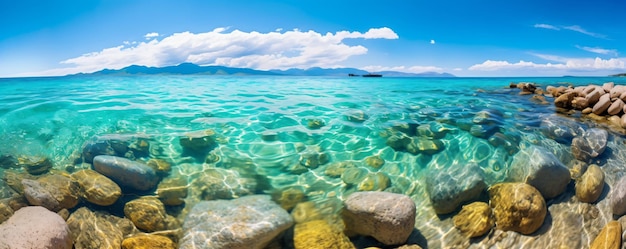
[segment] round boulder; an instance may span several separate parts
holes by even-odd
[[[373,237],[380,242],[386,245],[395,245],[405,243],[414,229],[416,213],[416,205],[408,196],[404,195],[386,192],[357,192],[350,195],[345,201],[345,207],[342,214],[347,229],[356,233]]]
[[[454,226],[461,231],[461,233],[471,238],[481,236],[485,234],[491,230],[495,223],[492,214],[491,208],[487,203],[481,202],[476,202],[466,205],[464,205],[459,213],[453,217]]]
[[[167,237],[158,235],[142,234],[144,235],[139,235],[124,239],[122,243],[122,249],[175,249],[176,247],[173,241]]]
[[[8,248],[47,248],[72,249],[73,242],[69,227],[61,216],[42,207],[34,206],[30,206],[22,208],[15,212],[13,216],[0,225],[0,247],[5,246]]]
[[[112,179],[121,185],[130,187],[139,190],[148,190],[153,188],[156,186],[159,179],[154,170],[149,166],[145,164],[120,157],[104,155],[98,155],[93,160],[93,166],[96,171]]]
[[[600,196],[603,190],[604,186],[604,173],[598,165],[592,164],[587,169],[583,175],[577,180],[575,187],[575,191],[576,195],[580,201],[584,202],[589,203],[595,202]]]
[[[49,175],[36,180],[23,179],[22,184],[24,188],[24,194],[26,198],[31,205],[42,206],[52,211],[58,212],[62,209],[68,209],[72,208],[78,204],[79,197],[78,199],[79,188],[78,184],[67,177],[59,175]]]
[[[498,183],[489,188],[490,206],[492,207],[497,226],[497,228],[506,231],[515,231],[524,234],[530,234],[538,230],[542,225],[547,213],[547,209],[545,201],[541,194],[537,189],[530,185],[525,183]]]
[[[575,137],[572,141],[571,149],[573,154],[578,160],[585,161],[597,157],[603,153],[606,147],[608,138],[608,133],[606,130],[597,128],[592,128],[585,131],[581,136]]]
[[[95,171],[88,169],[76,172],[71,175],[71,178],[78,183],[81,189],[81,196],[89,202],[97,205],[108,206],[116,202],[121,195],[122,194],[121,189],[115,182],[103,175]]]
[[[167,213],[166,212],[163,204],[158,198],[145,196],[138,199],[136,199],[125,204],[124,211],[125,216],[130,219],[137,228],[150,232],[165,230],[166,226]]]
[[[620,215],[626,214],[626,176],[623,176],[617,181],[611,189],[610,202],[610,206],[614,215],[622,216]]]
[[[508,177],[511,182],[524,182],[531,185],[541,192],[546,199],[553,198],[564,192],[568,184],[571,180],[570,172],[568,168],[555,157],[552,153],[541,147],[535,146],[529,146],[519,152],[514,157],[511,164]]]
[[[598,235],[593,241],[590,247],[592,249],[621,248],[622,236],[622,230],[621,223],[617,221],[609,221],[605,226]]]
[[[305,223],[297,224],[294,229],[294,247],[297,248],[323,249],[327,248],[344,249],[354,249],[356,248],[342,231],[329,225],[325,220],[313,220]]]

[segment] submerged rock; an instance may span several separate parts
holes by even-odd
[[[567,144],[571,143],[573,138],[584,133],[583,127],[575,121],[571,119],[566,118],[555,115],[551,115],[541,120],[540,129],[544,135],[560,143]]]
[[[609,221],[606,225],[601,231],[598,235],[593,241],[589,249],[617,249],[621,248],[622,240],[622,230],[621,223],[617,221]]]
[[[127,202],[124,207],[124,215],[131,220],[136,227],[140,229],[149,232],[160,231],[166,229],[166,225],[167,214],[164,205],[156,197],[144,196],[143,197]]]
[[[149,143],[147,142],[147,138],[135,135],[125,134],[103,134],[105,135],[95,136],[83,145],[82,156],[85,162],[92,163],[95,157],[101,155],[106,155],[123,157],[127,157],[133,159],[137,156],[148,156],[149,150]]]
[[[492,214],[491,208],[487,203],[483,202],[476,202],[466,205],[464,205],[459,213],[453,217],[454,226],[461,231],[461,233],[471,238],[481,236],[485,234],[491,230],[495,223]]]
[[[590,203],[595,202],[599,198],[602,193],[604,186],[604,173],[600,167],[592,163],[587,169],[583,175],[576,181],[575,190],[576,195],[579,200],[583,202]]]
[[[115,182],[103,175],[93,170],[87,169],[76,172],[71,175],[72,179],[77,182],[80,187],[81,196],[89,202],[97,205],[108,206],[116,202],[121,195],[122,194],[121,189]]]
[[[384,165],[385,161],[383,158],[377,155],[373,156],[370,156],[366,158],[365,159],[365,163],[371,167],[378,169]]]
[[[41,248],[72,249],[73,240],[66,222],[57,214],[42,207],[33,206],[22,208],[16,211],[14,215],[5,222],[0,225],[0,248]]]
[[[195,152],[207,152],[213,149],[217,144],[215,138],[216,133],[212,130],[208,129],[209,130],[196,131],[188,132],[184,134],[184,136],[179,137],[179,142],[183,149],[188,150]]]
[[[127,238],[123,240],[122,245],[122,249],[176,249],[175,243],[169,238],[164,236],[147,234],[141,234],[143,235],[138,235]]]
[[[432,155],[437,153],[444,149],[444,143],[439,140],[433,140],[420,137],[418,137],[411,139],[411,141],[407,146],[406,144],[406,149],[409,153],[414,154],[424,153],[425,154]]]
[[[49,175],[36,180],[32,180],[26,179],[22,180],[22,184],[24,187],[24,194],[26,198],[31,205],[42,206],[52,211],[56,212],[62,209],[69,209],[75,207],[78,203],[78,198],[79,188],[78,184],[67,177],[59,175]]]
[[[74,240],[74,249],[117,249],[121,248],[121,244],[124,236],[134,232],[135,228],[130,220],[117,217],[103,213],[95,213],[85,207],[81,207],[69,216],[67,222]]]
[[[50,159],[45,157],[19,157],[18,160],[18,165],[22,167],[29,173],[33,175],[39,175],[48,172],[53,166],[53,165]]]
[[[529,146],[516,154],[511,164],[508,177],[510,181],[519,182],[524,182],[531,185],[541,192],[546,199],[553,198],[564,192],[571,179],[570,173],[567,167],[556,158],[552,153],[541,147],[535,146]]]
[[[186,177],[182,176],[179,176],[171,178],[167,178],[159,183],[156,191],[159,198],[165,205],[174,206],[181,205],[185,203],[185,199],[188,194],[188,181]]]
[[[404,151],[409,144],[413,140],[409,137],[405,135],[392,135],[387,139],[386,144],[393,149],[397,151]]]
[[[355,164],[349,161],[343,161],[339,162],[334,162],[329,164],[326,168],[324,172],[324,174],[330,177],[339,177],[348,169],[356,168]]]
[[[300,186],[290,186],[292,187],[287,187],[283,189],[275,191],[272,195],[272,199],[279,204],[282,208],[286,210],[290,210],[296,206],[297,204],[301,202],[306,198],[304,188]]]
[[[274,238],[293,225],[293,220],[287,212],[271,200],[270,196],[260,195],[253,195],[231,200],[202,201],[196,204],[185,219],[183,226],[183,235],[179,244],[180,249],[208,248],[223,249],[261,249],[268,245]]]
[[[342,214],[347,230],[360,234],[374,237],[378,241],[386,245],[395,245],[405,243],[414,229],[416,212],[416,207],[414,202],[408,196],[404,195],[385,192],[357,192],[350,195],[345,201],[345,207]]]
[[[611,191],[610,199],[610,204],[613,214],[620,216],[626,213],[626,176],[623,176],[612,186]]]
[[[256,192],[257,182],[255,179],[243,176],[238,172],[230,169],[214,168],[209,168],[198,174],[193,176],[194,180],[190,183],[189,192],[190,197],[196,200],[198,200],[232,199],[247,195],[250,195]]]
[[[327,249],[331,248],[336,249],[354,249],[356,248],[351,242],[349,238],[339,229],[333,227],[323,220],[314,220],[303,223],[297,224],[294,229],[294,247],[300,249]]]
[[[99,156],[96,156],[93,161],[94,169],[100,173],[110,178],[123,186],[127,186],[139,190],[148,190],[154,188],[157,184],[159,179],[154,170],[145,164],[138,162],[132,161],[128,159],[114,156],[108,156],[103,155]]]
[[[358,183],[357,188],[358,191],[380,191],[384,190],[388,188],[390,184],[390,180],[386,173],[381,172],[377,172],[373,173],[370,172]]]
[[[573,154],[578,160],[585,161],[597,157],[603,153],[606,147],[608,138],[608,133],[606,130],[597,128],[592,128],[585,131],[581,136],[574,138],[572,142],[571,149]]]
[[[489,188],[490,204],[493,210],[497,228],[506,231],[515,231],[524,234],[530,234],[538,230],[543,223],[547,213],[547,209],[545,201],[541,194],[537,189],[530,185],[525,183],[498,183]]]
[[[482,171],[479,166],[473,164],[468,165],[453,165],[447,170],[431,170],[426,179],[426,189],[434,209],[437,214],[446,214],[454,211],[464,202],[478,198],[483,190],[487,188]]]

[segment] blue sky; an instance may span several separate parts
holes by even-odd
[[[371,71],[392,70],[417,73],[428,71],[447,72],[460,76],[530,76],[603,75],[626,72],[626,20],[623,16],[626,4],[624,0],[568,1],[535,0],[519,1],[486,0],[466,1],[402,1],[325,1],[278,1],[158,1],[128,1],[114,0],[92,1],[3,1],[0,6],[0,77],[54,75],[95,71],[105,68],[115,69],[130,65],[165,66],[188,62],[204,65],[218,65],[264,69],[323,67],[354,67]]]

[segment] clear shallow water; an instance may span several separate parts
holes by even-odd
[[[245,167],[269,179],[270,184],[256,191],[269,192],[289,186],[302,186],[308,199],[335,210],[337,201],[358,189],[358,184],[348,185],[344,180],[327,176],[324,172],[332,163],[349,162],[366,172],[381,172],[389,178],[387,190],[410,195],[418,204],[418,215],[424,223],[415,225],[434,248],[452,240],[450,224],[436,222],[424,189],[424,177],[428,172],[475,163],[483,170],[488,184],[502,181],[512,158],[519,149],[530,144],[538,144],[552,151],[566,164],[573,159],[566,152],[570,148],[545,137],[539,130],[540,119],[554,113],[553,105],[543,105],[532,101],[529,96],[519,96],[517,90],[507,90],[509,82],[534,81],[543,87],[567,81],[576,85],[599,84],[610,81],[625,84],[624,78],[395,78],[253,77],[154,76],[130,77],[71,77],[24,79],[0,79],[0,154],[47,156],[52,159],[56,168],[62,170],[73,164],[75,155],[80,153],[83,144],[94,136],[108,134],[129,134],[147,136],[153,146],[162,147],[161,156],[173,162],[173,172],[190,175],[211,167],[230,168]],[[435,139],[441,142],[441,150],[432,154],[397,151],[387,145],[387,139],[397,133],[400,125],[428,125],[444,131]],[[216,132],[219,144],[212,152],[221,160],[210,165],[183,154],[178,138],[186,132],[211,129]],[[311,153],[320,153],[328,157],[328,162],[316,168],[299,172],[288,170],[291,166],[300,164]],[[496,128],[483,136],[471,133],[467,126],[481,122],[477,116]],[[386,161],[380,168],[368,166],[364,159],[376,155]],[[307,123],[313,119],[321,120],[325,125],[318,129],[307,128]],[[493,138],[496,132],[502,135],[502,143]],[[351,116],[366,117],[356,121]]]

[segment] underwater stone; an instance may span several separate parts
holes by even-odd
[[[41,157],[29,156],[31,157],[19,157],[18,160],[18,164],[19,166],[24,168],[27,172],[33,175],[37,175],[45,173],[49,171],[53,166],[52,162],[49,158]]]
[[[369,172],[365,169],[361,168],[348,168],[342,173],[341,178],[343,182],[349,185],[355,185],[359,183],[367,176]]]
[[[185,219],[183,226],[183,235],[179,244],[179,249],[209,248],[222,249],[262,249],[281,233],[293,225],[293,220],[287,212],[265,195],[253,195],[231,200],[202,201],[195,205]]]
[[[24,187],[24,194],[29,203],[32,205],[42,206],[52,211],[57,212],[64,208],[69,209],[75,207],[78,203],[78,198],[79,188],[78,184],[67,177],[60,175],[48,175],[36,180],[25,179],[21,181]]]
[[[148,190],[154,188],[159,180],[158,177],[153,169],[145,164],[129,160],[129,159],[113,156],[100,155],[95,157],[93,164],[95,170],[117,182],[119,185],[126,186],[139,190]]]
[[[541,194],[537,189],[530,185],[525,183],[498,183],[489,188],[490,204],[493,210],[497,228],[506,231],[515,231],[526,235],[537,231],[543,223],[547,213],[547,209],[545,201]]]
[[[152,168],[157,174],[162,176],[166,175],[170,172],[171,168],[171,163],[163,159],[152,158],[147,161],[146,164]]]
[[[81,207],[70,215],[67,221],[69,228],[74,239],[74,249],[98,249],[103,248],[112,249],[121,248],[123,237],[133,231],[134,227],[130,220],[117,217],[103,213],[95,213],[85,207]]]
[[[579,160],[583,161],[587,161],[590,159],[595,158],[603,153],[606,147],[608,138],[608,133],[606,130],[597,128],[592,128],[587,130],[580,136],[573,139],[571,146],[572,154]]]
[[[366,158],[365,159],[365,163],[370,166],[377,169],[383,166],[385,162],[385,160],[379,156],[377,155],[375,156],[370,156]]]
[[[16,211],[14,215],[5,222],[0,225],[0,248],[43,248],[72,249],[73,240],[66,222],[57,214],[42,207],[34,206],[22,208]]]
[[[186,198],[188,194],[187,178],[183,176],[178,176],[173,178],[167,178],[159,183],[156,191],[159,198],[164,204],[170,206],[174,206],[181,205],[185,203],[184,198]]]
[[[304,188],[300,186],[290,186],[292,187],[287,187],[283,189],[275,191],[272,195],[272,199],[279,204],[282,208],[286,210],[290,210],[305,199],[305,195]]]
[[[375,173],[368,173],[358,185],[357,188],[358,191],[380,191],[384,190],[389,187],[390,183],[390,179],[389,178],[385,173],[381,172],[377,172]]]
[[[89,163],[93,163],[93,158],[99,155],[107,155],[124,157],[131,150],[129,146],[134,142],[137,142],[138,137],[131,135],[109,134],[99,136],[95,136],[90,140],[86,142],[83,146],[82,155],[85,162]],[[143,150],[143,146],[139,145],[135,145],[133,148]]]
[[[294,229],[294,248],[321,249],[325,249],[329,248],[338,249],[357,249],[350,240],[340,229],[332,227],[324,220],[313,220],[305,223],[297,224]]]
[[[215,168],[211,168],[205,170],[198,175],[192,176],[193,180],[190,185],[189,192],[192,198],[199,200],[232,199],[247,195],[250,195],[256,192],[257,183],[255,179],[243,176],[236,171],[228,169]]]
[[[426,179],[426,189],[434,209],[437,214],[445,214],[450,213],[456,210],[461,203],[478,198],[483,190],[487,188],[482,171],[476,164],[462,165],[451,165],[447,170],[431,170]]]
[[[439,140],[432,140],[420,137],[415,137],[417,138],[412,138],[410,143],[406,147],[407,151],[412,154],[416,154],[423,153],[428,155],[432,155],[437,153],[444,149],[444,143]]]
[[[12,168],[16,168],[19,167],[18,161],[14,156],[10,155],[0,155],[0,168],[8,169]]]
[[[298,224],[310,221],[323,219],[324,217],[318,208],[317,208],[315,203],[311,201],[306,201],[308,202],[303,202],[299,203],[295,206],[291,212],[291,215],[296,223]]]
[[[461,231],[461,233],[471,238],[481,236],[485,234],[491,230],[495,223],[492,214],[491,207],[487,203],[483,202],[473,202],[472,204],[464,205],[459,213],[453,217],[454,226]]]
[[[215,138],[214,138],[216,134],[213,130],[209,129],[208,130],[196,131],[189,132],[184,134],[184,136],[179,137],[179,142],[183,149],[187,149],[196,152],[207,152],[211,150],[216,145]]]
[[[345,118],[349,121],[357,123],[362,123],[368,119],[369,119],[369,115],[368,115],[362,111],[359,110],[348,113]]]
[[[349,161],[343,161],[339,162],[334,162],[330,164],[327,166],[325,172],[324,170],[325,175],[329,176],[330,177],[339,177],[343,174],[345,170],[352,168],[356,168],[355,164]]]
[[[416,129],[416,133],[418,136],[427,137],[433,139],[439,139],[444,137],[449,129],[437,122],[428,122],[430,123],[419,125]]]
[[[143,235],[138,235],[127,238],[123,240],[122,245],[122,249],[176,249],[175,243],[169,238],[164,236],[147,234],[141,234]]]
[[[560,143],[567,144],[571,143],[573,138],[584,133],[583,127],[577,122],[571,119],[566,118],[555,115],[551,115],[541,120],[540,131],[546,136]]]
[[[576,195],[580,201],[588,203],[596,202],[602,193],[604,186],[604,173],[598,165],[592,164],[587,169],[583,175],[576,181],[575,190]]]
[[[517,153],[514,157],[510,167],[508,176],[509,180],[516,182],[524,182],[529,184],[536,188],[547,199],[553,198],[564,192],[571,179],[570,173],[567,167],[556,158],[552,153],[541,147],[535,146],[529,146]]]
[[[311,118],[313,119],[308,119],[306,122],[306,127],[309,129],[319,129],[325,126],[325,122],[321,119]]]
[[[475,124],[477,125],[472,125],[469,130],[470,134],[476,137],[483,138],[487,138],[494,134],[494,133],[498,131],[499,127],[500,126],[489,124]]]
[[[610,206],[614,215],[622,216],[620,215],[626,214],[626,176],[623,176],[617,181],[611,189],[610,202]]]
[[[167,215],[163,204],[158,198],[147,196],[143,196],[143,197],[127,202],[124,207],[124,215],[131,220],[136,227],[140,229],[149,232],[160,231],[166,229],[166,219]]]
[[[89,202],[97,205],[108,206],[116,202],[121,195],[122,194],[121,189],[115,182],[103,175],[95,171],[88,169],[76,172],[71,175],[72,180],[76,181],[80,187],[81,196]]]
[[[346,229],[355,233],[374,237],[378,241],[386,245],[398,245],[406,242],[414,228],[416,213],[416,206],[412,199],[405,195],[383,192],[357,192],[350,195],[345,201],[345,207],[342,212],[342,216],[346,225]]]
[[[392,135],[387,139],[386,144],[393,149],[397,151],[404,151],[409,143],[413,140],[409,137],[404,135]]]
[[[612,220],[608,222],[598,235],[593,241],[589,249],[617,249],[621,248],[622,240],[622,231],[621,222]]]

